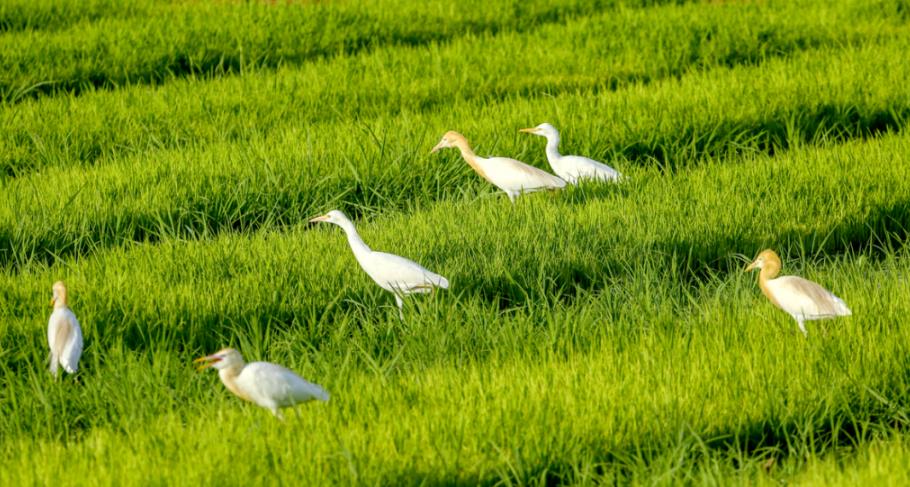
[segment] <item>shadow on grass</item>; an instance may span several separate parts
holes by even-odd
[[[807,415],[800,420],[786,420],[770,417],[708,435],[682,425],[677,433],[655,434],[644,437],[632,444],[611,448],[597,442],[581,442],[583,446],[573,445],[548,457],[524,459],[519,450],[514,456],[515,463],[500,466],[497,472],[474,478],[455,478],[436,472],[404,471],[392,478],[393,483],[431,485],[540,485],[557,486],[589,481],[627,484],[652,480],[659,477],[665,481],[683,482],[710,477],[712,473],[726,476],[753,475],[764,472],[774,478],[778,465],[790,459],[800,464],[812,458],[835,452],[842,454],[874,439],[887,438],[889,434],[910,432],[906,417],[875,404],[842,405],[838,411],[826,411],[820,416]],[[584,452],[584,461],[566,460],[564,452]]]
[[[910,240],[910,198],[885,207],[875,208],[863,219],[855,218],[820,231],[792,228],[779,234],[771,242],[764,238],[749,238],[722,236],[706,241],[695,241],[677,240],[658,243],[655,247],[659,254],[670,256],[666,263],[675,267],[675,275],[680,276],[686,285],[693,285],[710,280],[712,275],[741,272],[746,263],[735,258],[738,253],[750,259],[766,248],[771,248],[781,255],[812,257],[823,256],[827,258],[843,255],[863,255],[873,260],[880,258],[906,246]]]
[[[222,198],[207,197],[177,205],[156,215],[144,214],[114,215],[78,226],[79,235],[57,231],[34,235],[17,234],[12,227],[0,227],[0,267],[17,270],[29,262],[51,264],[62,258],[91,254],[96,250],[131,242],[155,243],[163,237],[193,239],[225,233],[251,233],[263,228],[279,228],[297,224],[326,207],[326,198],[337,200],[332,204],[356,219],[362,214],[387,210],[390,204],[412,205],[416,201],[433,202],[439,193],[426,194],[425,186],[408,181],[404,186],[388,173],[369,179],[339,177],[304,193],[259,194],[254,191],[240,200],[228,200],[237,196],[229,192]],[[777,119],[769,119],[751,123],[727,122],[714,127],[689,128],[676,137],[666,136],[619,149],[619,156],[640,164],[653,163],[674,171],[703,158],[748,150],[773,154],[794,144],[796,139],[803,143],[836,142],[867,138],[902,129],[906,120],[910,120],[910,107],[895,107],[889,110],[866,111],[855,106],[826,105],[812,109],[799,107]],[[710,268],[731,253],[748,252],[761,245],[796,245],[835,253],[851,249],[858,251],[878,245],[896,245],[905,242],[910,224],[905,201],[890,208],[878,208],[865,220],[852,222],[819,234],[807,234],[793,229],[774,242],[724,240],[701,243],[680,241],[663,243],[657,250],[676,255],[689,255],[687,264],[704,261]],[[627,186],[595,185],[588,188],[566,192],[571,203],[583,204],[608,192],[630,193]],[[379,193],[376,188],[389,188],[386,194]]]
[[[910,118],[910,106],[895,106],[884,109],[871,109],[855,105],[822,104],[788,107],[786,112],[764,120],[735,121],[727,120],[712,126],[689,126],[671,134],[642,134],[641,140],[627,145],[616,145],[606,150],[604,159],[624,161],[641,166],[655,165],[667,172],[676,172],[706,158],[728,157],[747,152],[757,152],[772,155],[782,152],[797,144],[813,144],[872,138],[888,132],[900,132]]]
[[[282,34],[267,40],[266,44],[241,47],[247,39],[222,39],[217,31],[198,32],[197,45],[174,45],[169,53],[152,62],[137,62],[131,71],[120,66],[99,68],[92,70],[73,68],[71,77],[49,82],[32,82],[23,84],[12,80],[0,84],[0,99],[12,104],[37,97],[67,93],[78,96],[86,92],[115,89],[125,85],[156,85],[175,79],[192,77],[209,78],[238,74],[250,69],[272,69],[284,65],[298,65],[315,60],[346,55],[354,55],[384,46],[421,46],[448,41],[469,35],[495,35],[501,32],[523,32],[533,30],[547,24],[561,22],[582,14],[595,14],[615,9],[613,2],[552,6],[538,11],[524,2],[513,2],[514,14],[506,24],[498,20],[454,20],[433,16],[408,20],[403,25],[389,25],[389,19],[364,12],[331,12],[332,22],[341,29],[341,33],[326,31],[326,21],[312,26],[313,31],[300,30],[297,40],[311,36],[316,40],[290,47],[282,46]],[[22,23],[12,19],[0,19],[0,31],[13,30]],[[198,45],[222,44],[200,52]],[[652,4],[672,3],[672,0],[653,0]],[[288,5],[280,8],[296,9],[300,7]],[[40,27],[31,22],[30,28]],[[273,28],[283,27],[278,23]]]
[[[77,96],[86,92],[115,89],[128,85],[156,85],[180,78],[214,78],[239,74],[246,70],[276,68],[283,65],[299,65],[319,59],[329,59],[342,55],[354,55],[387,46],[417,47],[449,41],[466,36],[495,35],[504,32],[531,32],[549,24],[564,22],[578,16],[603,13],[617,8],[613,2],[556,6],[538,11],[522,2],[514,2],[510,24],[494,21],[457,21],[456,25],[446,25],[448,20],[433,17],[413,20],[398,30],[374,27],[388,23],[385,19],[369,18],[363,13],[333,20],[339,25],[349,27],[345,35],[312,43],[305,48],[297,47],[282,49],[282,37],[267,40],[278,47],[251,45],[238,49],[237,44],[243,45],[244,39],[231,39],[229,43],[210,32],[199,32],[198,45],[217,45],[201,52],[196,45],[175,46],[168,54],[150,62],[137,62],[133,59],[122,60],[136,65],[126,69],[122,67],[70,68],[71,76],[53,81],[10,81],[0,84],[0,99],[12,104],[34,98],[65,93]],[[716,53],[715,26],[690,27],[689,54],[681,59],[679,66],[669,67],[654,75],[628,74],[595,81],[596,85],[612,91],[632,83],[647,83],[655,79],[677,78],[694,69],[758,64],[766,60],[828,45],[841,46],[845,40],[841,37],[814,36],[811,32],[794,32],[778,27],[769,27],[757,33],[753,40],[728,46],[726,52]],[[500,92],[499,96],[559,91],[578,90],[577,86],[556,84],[545,86],[531,86]],[[648,7],[670,4],[686,4],[688,0],[654,0],[642,3]],[[16,23],[0,19],[0,33],[4,25],[12,26]],[[300,38],[313,33],[301,31]],[[358,26],[371,26],[359,31]]]

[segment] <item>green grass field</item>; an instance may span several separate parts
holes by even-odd
[[[910,481],[910,66],[910,2],[899,0],[689,2],[649,0],[280,2],[10,0],[0,3],[0,470],[1,485],[350,485],[750,484],[907,485]],[[602,159],[628,177],[620,184],[587,184],[555,193],[524,195],[513,205],[451,151],[428,153],[446,130],[462,131],[480,155],[511,156],[547,170],[543,139],[517,132],[546,120],[562,130],[562,151]],[[330,402],[305,404],[283,422],[229,394],[214,373],[196,373],[191,359],[226,346],[237,347],[247,359],[283,363],[332,393]],[[306,224],[309,218],[335,208],[348,212],[371,247],[407,256],[450,278],[450,290],[406,300],[402,322],[392,299],[359,269],[339,228]],[[784,271],[817,281],[848,302],[853,316],[808,324],[808,338],[762,295],[745,265],[763,248],[775,248],[784,259]],[[55,382],[47,371],[47,305],[54,280],[66,280],[86,338],[78,375]]]

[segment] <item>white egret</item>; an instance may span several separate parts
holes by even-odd
[[[322,387],[307,381],[292,371],[282,366],[267,362],[254,362],[247,364],[239,352],[232,348],[225,348],[211,355],[196,359],[194,363],[201,363],[197,370],[213,367],[218,370],[220,379],[230,392],[242,399],[256,404],[271,411],[279,420],[284,418],[279,408],[292,407],[312,400],[329,401],[329,395]]]
[[[562,179],[537,168],[513,159],[502,157],[496,157],[484,158],[476,156],[464,136],[454,131],[450,131],[445,133],[440,142],[432,149],[431,154],[443,148],[457,147],[465,161],[482,177],[505,192],[513,203],[518,195],[524,192],[531,192],[548,189],[556,189],[563,188],[566,182]]]
[[[848,316],[853,314],[844,301],[814,282],[795,276],[786,276],[776,277],[781,270],[781,261],[778,255],[772,250],[764,250],[744,271],[750,271],[757,268],[761,270],[759,276],[759,284],[762,291],[772,303],[792,316],[796,321],[803,334],[808,335],[804,325],[804,321],[831,318],[838,316]]]
[[[403,297],[408,294],[419,293],[429,293],[435,288],[448,289],[449,281],[443,276],[433,273],[414,261],[395,255],[371,250],[360,237],[354,225],[341,211],[334,210],[322,216],[313,218],[309,222],[328,222],[339,226],[345,231],[351,248],[356,259],[362,268],[380,287],[394,294],[399,311],[399,315],[403,320]]]
[[[48,324],[48,342],[50,350],[50,371],[56,379],[60,365],[67,373],[74,374],[78,369],[78,364],[83,348],[83,339],[80,325],[75,315],[68,307],[68,298],[66,286],[62,281],[58,281],[52,287],[53,293],[50,304],[54,309],[50,316]]]
[[[548,123],[542,123],[536,127],[520,129],[521,132],[542,136],[547,139],[546,154],[549,163],[554,172],[560,177],[571,184],[575,185],[582,179],[592,179],[604,181],[613,181],[618,180],[622,177],[616,170],[605,164],[586,157],[571,155],[561,155],[558,150],[560,139],[558,130]]]

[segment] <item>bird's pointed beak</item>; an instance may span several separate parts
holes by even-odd
[[[757,268],[757,261],[754,261],[748,265],[744,270],[743,272],[747,272],[751,271],[756,268]]]
[[[536,134],[537,128],[535,127],[533,128],[525,128],[519,129],[519,132],[534,134]]]
[[[320,216],[316,217],[315,217],[309,220],[310,223],[324,222],[328,221],[329,217],[328,214]]]
[[[201,371],[212,366],[218,362],[222,359],[216,355],[208,355],[210,356],[201,357],[194,360],[193,363],[201,364],[196,367],[197,371]]]
[[[437,145],[432,148],[431,153],[431,154],[436,152],[441,149],[444,148],[448,147],[445,140],[441,140]]]
[[[49,307],[54,307],[56,299],[52,297],[50,300]]]

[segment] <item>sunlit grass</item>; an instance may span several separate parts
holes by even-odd
[[[883,484],[906,484],[910,417],[910,254],[910,144],[906,21],[890,2],[634,5],[584,2],[501,4],[452,16],[453,3],[306,3],[136,3],[121,11],[118,1],[32,3],[16,1],[0,8],[4,100],[0,114],[0,484],[458,484]],[[516,131],[545,120],[563,130],[563,152],[595,156],[621,169],[627,180],[522,196],[514,205],[452,154],[427,153],[446,129],[463,131],[480,154],[510,155],[546,169],[542,141]],[[332,401],[299,407],[284,423],[227,393],[214,373],[195,373],[191,359],[224,346],[236,346],[246,358],[284,364],[328,389]],[[449,278],[451,289],[406,300],[402,321],[392,300],[359,269],[340,230],[305,224],[307,218],[336,207],[351,214],[368,245],[415,259]],[[808,324],[808,338],[762,295],[744,263],[768,246],[784,257],[784,272],[815,280],[848,302],[853,316]],[[52,282],[66,280],[87,341],[78,378],[53,382],[46,370],[46,305]],[[187,48],[227,57],[225,70],[205,63],[174,71],[164,51]],[[60,83],[10,96],[9,88],[49,77]],[[343,20],[314,45],[294,36]],[[262,22],[254,30],[242,22],[246,14]],[[251,58],[231,59],[239,45]],[[64,47],[87,56],[58,56]],[[117,47],[102,57],[99,44]]]

